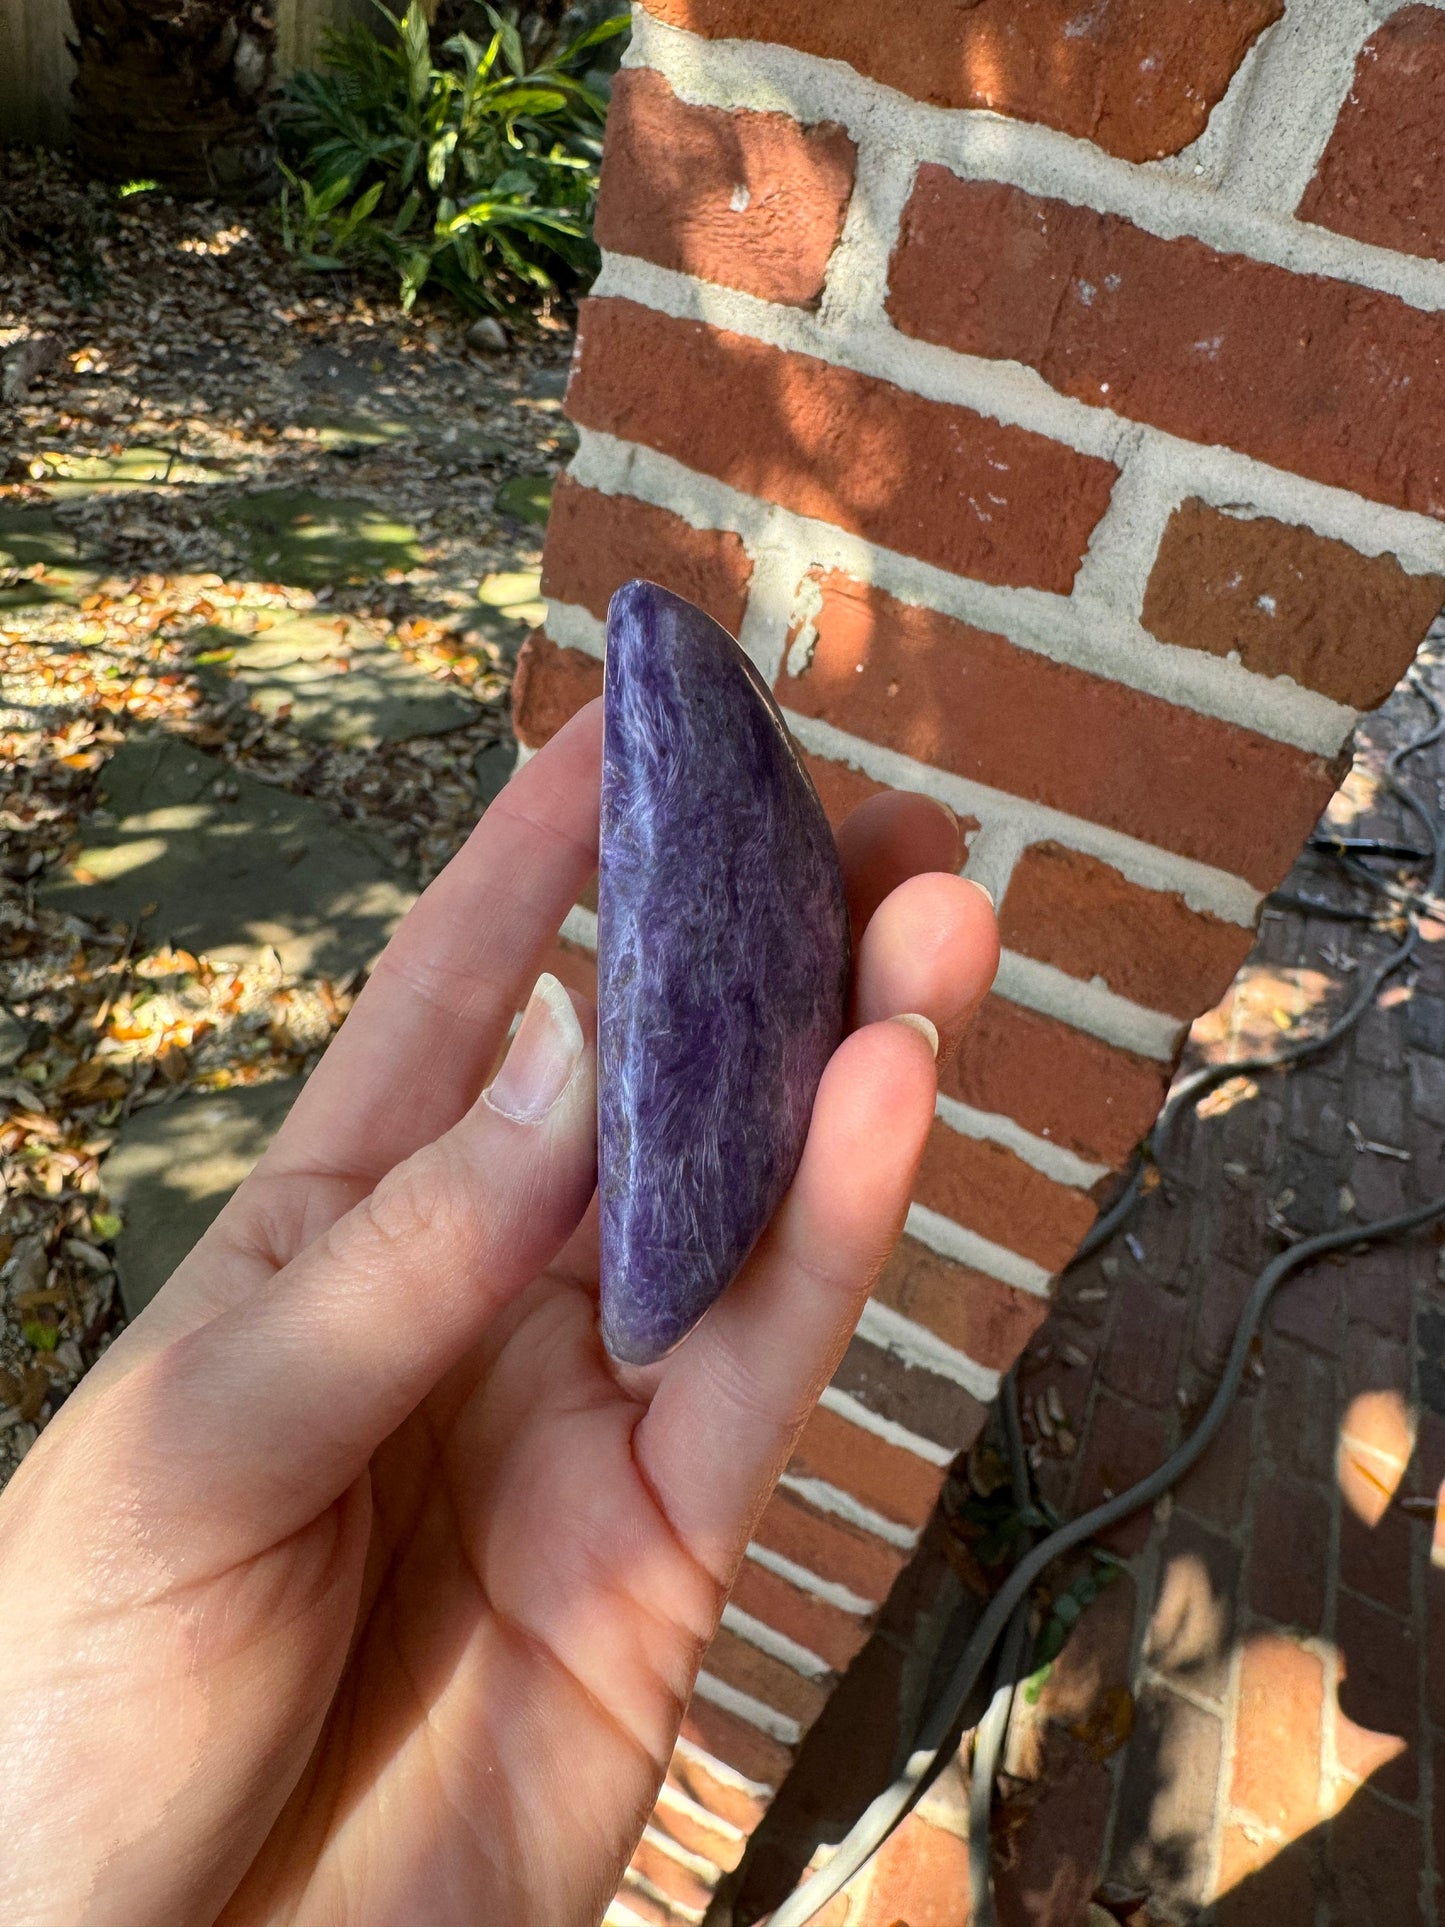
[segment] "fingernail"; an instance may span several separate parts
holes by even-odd
[[[935,1026],[927,1017],[917,1013],[900,1013],[891,1020],[913,1028],[922,1036],[929,1047],[932,1056],[937,1060],[939,1048],[939,1037]]]
[[[975,878],[966,876],[962,879],[970,884],[984,896],[989,905],[991,911],[996,911],[995,899],[986,886]]]
[[[573,1075],[584,1048],[584,1038],[577,1014],[564,987],[552,974],[543,974],[538,980],[499,1073],[482,1099],[494,1111],[516,1122],[532,1122],[544,1116],[558,1100]]]

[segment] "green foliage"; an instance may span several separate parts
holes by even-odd
[[[375,0],[389,27],[375,35],[359,25],[327,36],[325,71],[298,73],[288,86],[280,127],[283,150],[281,216],[284,244],[308,266],[325,271],[365,260],[386,265],[398,278],[404,308],[429,281],[443,286],[468,309],[507,312],[571,290],[596,270],[590,231],[605,101],[587,70],[601,46],[627,28],[628,14],[610,13],[578,33],[530,69],[516,24],[487,5],[491,33],[484,42],[459,32],[434,49],[430,27],[416,0],[399,19]]]
[[[1094,1566],[1080,1574],[1069,1587],[1055,1596],[1036,1640],[1032,1658],[1032,1671],[1023,1688],[1024,1700],[1031,1705],[1036,1704],[1048,1679],[1054,1659],[1059,1655],[1086,1608],[1118,1577],[1121,1564],[1110,1555],[1096,1548],[1093,1552]]]

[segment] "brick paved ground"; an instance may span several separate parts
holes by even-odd
[[[1069,1927],[1111,1919],[1217,1927],[1402,1927],[1445,1920],[1445,1549],[1432,1563],[1435,1503],[1445,1466],[1445,1253],[1432,1232],[1321,1264],[1282,1288],[1255,1351],[1247,1384],[1220,1439],[1171,1497],[1108,1536],[1125,1567],[1084,1615],[1033,1705],[1015,1717],[994,1843],[1001,1927]],[[1069,1276],[1028,1353],[1020,1384],[1040,1489],[1063,1514],[1077,1512],[1156,1464],[1203,1411],[1252,1278],[1289,1236],[1388,1214],[1445,1190],[1445,927],[1427,925],[1417,958],[1341,1047],[1287,1076],[1225,1087],[1176,1133],[1168,1191],[1151,1194],[1111,1250]],[[1393,940],[1357,926],[1273,910],[1228,1003],[1195,1030],[1195,1056],[1268,1050],[1348,997],[1357,970]],[[826,1919],[838,1927],[962,1927],[967,1918],[962,1778],[955,1773]],[[1372,723],[1333,821],[1353,834],[1417,837],[1415,826],[1371,779],[1390,745],[1420,728],[1421,705],[1399,692]],[[1435,748],[1407,766],[1412,784],[1431,805],[1445,805],[1445,758]],[[1336,878],[1305,859],[1291,886],[1345,900]]]

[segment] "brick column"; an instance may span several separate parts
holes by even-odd
[[[1337,784],[1356,717],[1394,685],[1445,593],[1445,284],[1445,10],[1334,0],[1171,0],[1144,10],[1115,0],[917,0],[885,20],[864,0],[646,0],[615,99],[597,224],[605,266],[581,320],[568,407],[582,440],[554,505],[542,579],[550,612],[518,669],[516,733],[530,751],[601,685],[602,618],[612,589],[640,573],[692,597],[735,631],[774,688],[833,813],[887,784],[941,796],[966,822],[968,869],[999,901],[1005,948],[998,984],[945,1083],[906,1238],[762,1523],[689,1715],[670,1785],[615,1911],[618,1922],[696,1918],[915,1543],[951,1456],[975,1436],[999,1379],[1045,1313],[1052,1283],[1157,1111],[1189,1021],[1219,998],[1250,945],[1262,894],[1282,877]],[[596,922],[581,905],[566,928],[566,968],[586,979]]]

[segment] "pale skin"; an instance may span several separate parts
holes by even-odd
[[[205,1239],[44,1432],[0,1502],[0,1919],[38,1927],[398,1927],[591,1927],[602,1915],[662,1780],[692,1680],[755,1520],[900,1228],[934,1107],[936,1068],[923,1015],[949,1050],[992,979],[998,948],[988,899],[958,878],[958,828],[924,798],[874,798],[839,833],[857,940],[851,1031],[825,1073],[798,1177],[742,1275],[680,1350],[646,1373],[613,1368],[596,1337],[594,1014],[582,998],[535,1001],[490,1100],[481,1094],[558,924],[596,863],[600,714],[592,704],[525,767],[407,919],[271,1149]]]

